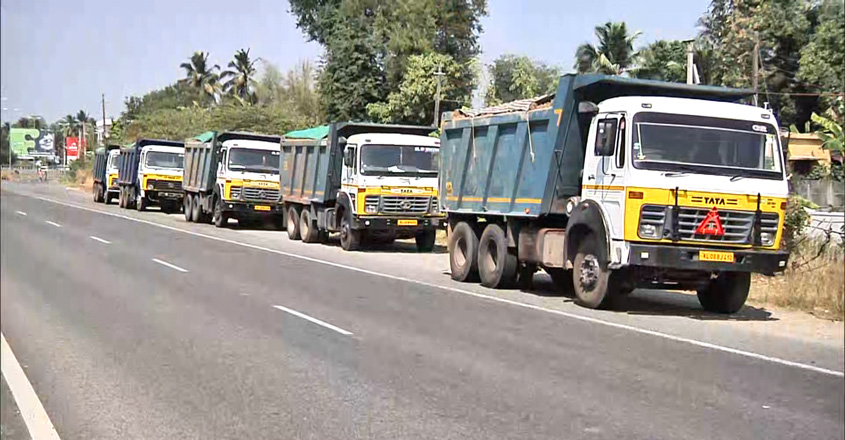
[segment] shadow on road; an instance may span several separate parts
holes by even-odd
[[[691,292],[678,292],[659,290],[638,289],[629,295],[617,298],[613,305],[608,311],[615,313],[624,313],[634,315],[672,316],[686,317],[691,319],[711,321],[776,321],[779,319],[772,316],[771,312],[763,308],[746,305],[737,313],[728,315],[707,312],[702,309],[695,294]],[[555,288],[549,276],[542,272],[534,275],[533,290],[522,290],[523,292],[544,297],[560,297],[567,302],[574,302],[573,297],[565,295]]]

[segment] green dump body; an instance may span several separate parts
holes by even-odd
[[[753,94],[748,90],[680,84],[593,74],[583,75],[568,74],[560,77],[556,93],[544,99],[539,99],[523,111],[504,111],[472,117],[458,112],[445,113],[441,128],[440,195],[446,212],[481,215],[498,215],[520,217],[536,217],[552,214],[564,214],[567,198],[580,195],[585,148],[592,113],[579,113],[579,103],[587,101],[597,104],[607,99],[622,96],[664,96],[736,102]]]

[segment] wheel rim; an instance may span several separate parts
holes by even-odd
[[[303,211],[303,213],[300,226],[300,231],[301,235],[306,236],[308,236],[309,232],[309,217],[307,213]]]
[[[349,240],[350,231],[349,229],[349,225],[346,219],[343,219],[341,225],[340,238],[343,243],[347,243]]]
[[[594,255],[590,254],[585,256],[580,265],[579,277],[579,281],[584,290],[589,291],[594,289],[598,281],[598,277],[600,269],[597,258]]]
[[[467,245],[466,241],[463,237],[459,237],[456,242],[456,247],[457,252],[454,253],[455,257],[455,262],[457,266],[462,267],[466,264],[467,258]]]
[[[487,242],[486,247],[487,252],[482,260],[482,264],[484,264],[485,268],[490,271],[495,271],[497,267],[498,263],[498,249],[495,242],[491,240]]]
[[[290,236],[293,236],[295,232],[296,225],[298,221],[299,220],[295,218],[295,212],[292,208],[288,210],[288,216],[287,231]]]

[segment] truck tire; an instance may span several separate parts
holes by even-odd
[[[286,227],[288,236],[290,240],[300,240],[300,213],[297,205],[290,205],[287,209],[287,214]]]
[[[575,295],[575,302],[582,306],[593,309],[607,307],[615,294],[611,277],[611,271],[605,264],[600,261],[598,245],[594,236],[590,235],[583,238],[580,244],[574,261],[573,280]]]
[[[183,200],[183,208],[185,220],[187,222],[191,222],[193,213],[193,205],[192,196],[190,193],[186,193]]]
[[[484,230],[479,241],[478,250],[478,269],[482,285],[491,288],[508,288],[514,286],[517,276],[518,260],[516,255],[509,250],[506,233],[499,224],[489,224]]]
[[[283,214],[281,215],[276,215],[274,216],[272,221],[273,223],[273,227],[277,230],[281,230],[285,229],[285,215]]]
[[[93,190],[93,201],[96,203],[102,203],[103,201],[102,190],[102,186],[98,184],[95,184]]]
[[[139,191],[135,199],[135,206],[137,210],[137,211],[141,212],[145,211],[148,205],[148,202],[146,197],[141,195]]]
[[[200,194],[194,194],[192,202],[192,210],[191,221],[195,223],[200,223],[202,219],[202,214],[203,212],[201,202],[201,198]]]
[[[435,245],[436,237],[436,229],[425,229],[415,235],[416,250],[419,252],[429,253],[433,251]]]
[[[108,205],[111,204],[113,197],[114,196],[106,191],[104,198],[104,204]]]
[[[732,314],[738,312],[743,306],[747,298],[750,289],[751,281],[751,277],[750,273],[737,272],[726,272],[719,274],[716,278],[711,280],[707,286],[698,290],[697,294],[700,304],[706,311],[723,314]]]
[[[356,251],[360,249],[361,243],[361,232],[352,228],[351,220],[349,214],[344,213],[341,219],[340,236],[341,247],[347,251]]]
[[[312,221],[310,209],[302,209],[300,216],[300,221],[299,230],[302,241],[306,243],[315,243],[319,242],[319,231],[315,222]]]
[[[472,227],[467,222],[459,222],[453,229],[449,238],[451,279],[458,281],[465,282],[476,281],[478,274],[478,268],[477,261],[479,242],[478,237]]]
[[[215,197],[214,209],[212,219],[214,226],[218,228],[222,228],[227,226],[229,218],[227,213],[223,209],[223,200],[219,197]]]
[[[124,187],[120,187],[119,192],[119,207],[123,209],[127,209],[127,195],[126,188]]]

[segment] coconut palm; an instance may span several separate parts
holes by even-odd
[[[243,101],[251,104],[256,101],[253,90],[253,78],[256,72],[255,64],[258,60],[250,60],[249,53],[250,49],[240,49],[235,54],[233,60],[228,63],[228,70],[223,71],[220,76],[221,80],[226,80],[223,84],[223,90],[229,93]]]
[[[574,67],[580,72],[595,72],[614,75],[622,74],[629,70],[633,67],[636,52],[633,48],[634,40],[640,36],[640,32],[629,35],[625,22],[608,22],[595,28],[595,34],[599,42],[598,47],[588,43],[581,44],[576,51],[576,59]]]
[[[75,116],[69,114],[62,118],[58,123],[62,130],[62,135],[65,137],[71,137],[77,133],[78,122]]]
[[[179,65],[185,71],[186,77],[180,81],[187,84],[215,102],[220,89],[219,84],[219,75],[214,72],[220,69],[219,65],[208,66],[208,59],[209,54],[201,51],[195,51],[188,61]]]

